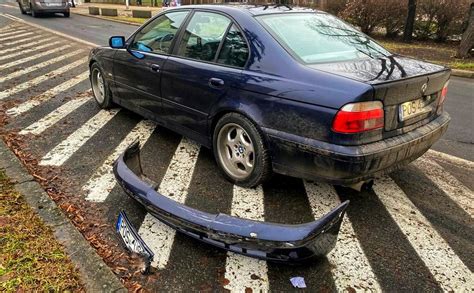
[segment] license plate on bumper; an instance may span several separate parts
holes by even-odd
[[[154,255],[150,248],[147,246],[129,220],[124,211],[119,213],[116,225],[116,231],[120,236],[125,246],[128,250],[141,256],[145,259],[145,272],[148,272],[152,260]]]
[[[422,98],[419,99],[407,102],[400,104],[399,109],[399,117],[400,121],[404,121],[412,118],[422,114],[430,112],[432,110],[432,106],[433,105],[429,104],[429,100]]]

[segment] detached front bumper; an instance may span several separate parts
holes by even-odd
[[[344,202],[319,220],[299,225],[288,225],[256,221],[234,217],[224,214],[210,214],[197,210],[176,202],[156,191],[156,184],[143,176],[140,160],[140,150],[138,142],[132,145],[119,157],[114,166],[115,178],[127,194],[142,204],[151,214],[164,223],[182,233],[209,244],[234,252],[248,256],[278,262],[299,262],[326,255],[334,248],[344,214],[349,202]]]

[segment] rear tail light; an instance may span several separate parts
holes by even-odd
[[[382,102],[378,101],[369,102],[352,103],[344,106],[338,111],[333,122],[332,129],[334,132],[343,133],[357,133],[376,129],[384,127],[384,114]]]
[[[441,94],[439,98],[438,103],[437,113],[440,114],[441,114],[443,110],[443,106],[446,98],[447,97],[449,81],[447,82],[446,82],[442,90],[441,89]]]

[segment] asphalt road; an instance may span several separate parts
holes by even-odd
[[[58,14],[54,16],[43,16],[39,18],[34,18],[28,15],[22,15],[19,10],[18,5],[15,1],[9,1],[1,0],[0,12],[7,13],[30,22],[79,38],[98,45],[108,45],[109,37],[115,35],[120,36],[128,36],[138,28],[137,26],[102,20],[100,19],[73,14],[71,14],[69,18],[62,17],[62,15]]]
[[[446,103],[446,109],[455,118],[450,125],[450,128],[447,133],[433,148],[433,149],[469,160],[474,161],[474,128],[470,126],[474,124],[474,82],[470,79],[459,78],[453,77],[450,86],[449,98]],[[137,26],[119,23],[73,14],[72,13],[70,18],[65,18],[60,15],[54,16],[47,16],[40,18],[33,18],[27,15],[22,15],[17,7],[16,1],[6,0],[0,0],[0,4],[5,5],[0,7],[0,12],[8,13],[14,16],[28,21],[63,33],[98,45],[107,45],[110,36],[117,35],[128,36],[136,30]]]
[[[211,152],[172,132],[147,121],[124,109],[100,110],[90,96],[86,60],[88,47],[0,15],[0,109],[7,122],[2,131],[13,149],[20,155],[49,192],[74,220],[85,236],[121,278],[137,282],[150,291],[228,290],[235,291],[292,291],[289,279],[295,276],[304,277],[310,291],[446,291],[473,291],[474,245],[474,165],[472,155],[473,89],[472,80],[452,78],[447,107],[454,119],[449,132],[438,145],[438,149],[466,160],[431,152],[407,167],[377,180],[373,191],[358,193],[348,189],[278,175],[259,189],[247,190],[233,186],[219,174]],[[161,192],[189,206],[212,213],[227,213],[242,217],[290,224],[307,222],[319,217],[343,200],[351,201],[335,250],[326,258],[307,266],[289,267],[255,260],[213,248],[174,232],[149,215],[117,186],[111,174],[111,164],[126,145],[137,138],[142,142],[142,160],[145,173],[157,183]],[[105,43],[110,34],[128,34],[134,27],[73,15],[69,20],[60,17],[35,19],[20,15],[18,10],[0,5],[0,13],[7,13],[80,38],[84,36],[88,42]],[[125,209],[140,234],[154,251],[156,272],[150,276],[134,275],[135,263],[125,257],[113,228],[117,213]]]

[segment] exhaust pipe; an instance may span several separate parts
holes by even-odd
[[[370,180],[357,182],[357,183],[349,185],[346,185],[344,186],[350,188],[359,192],[372,190],[374,182],[374,180],[372,179]]]

